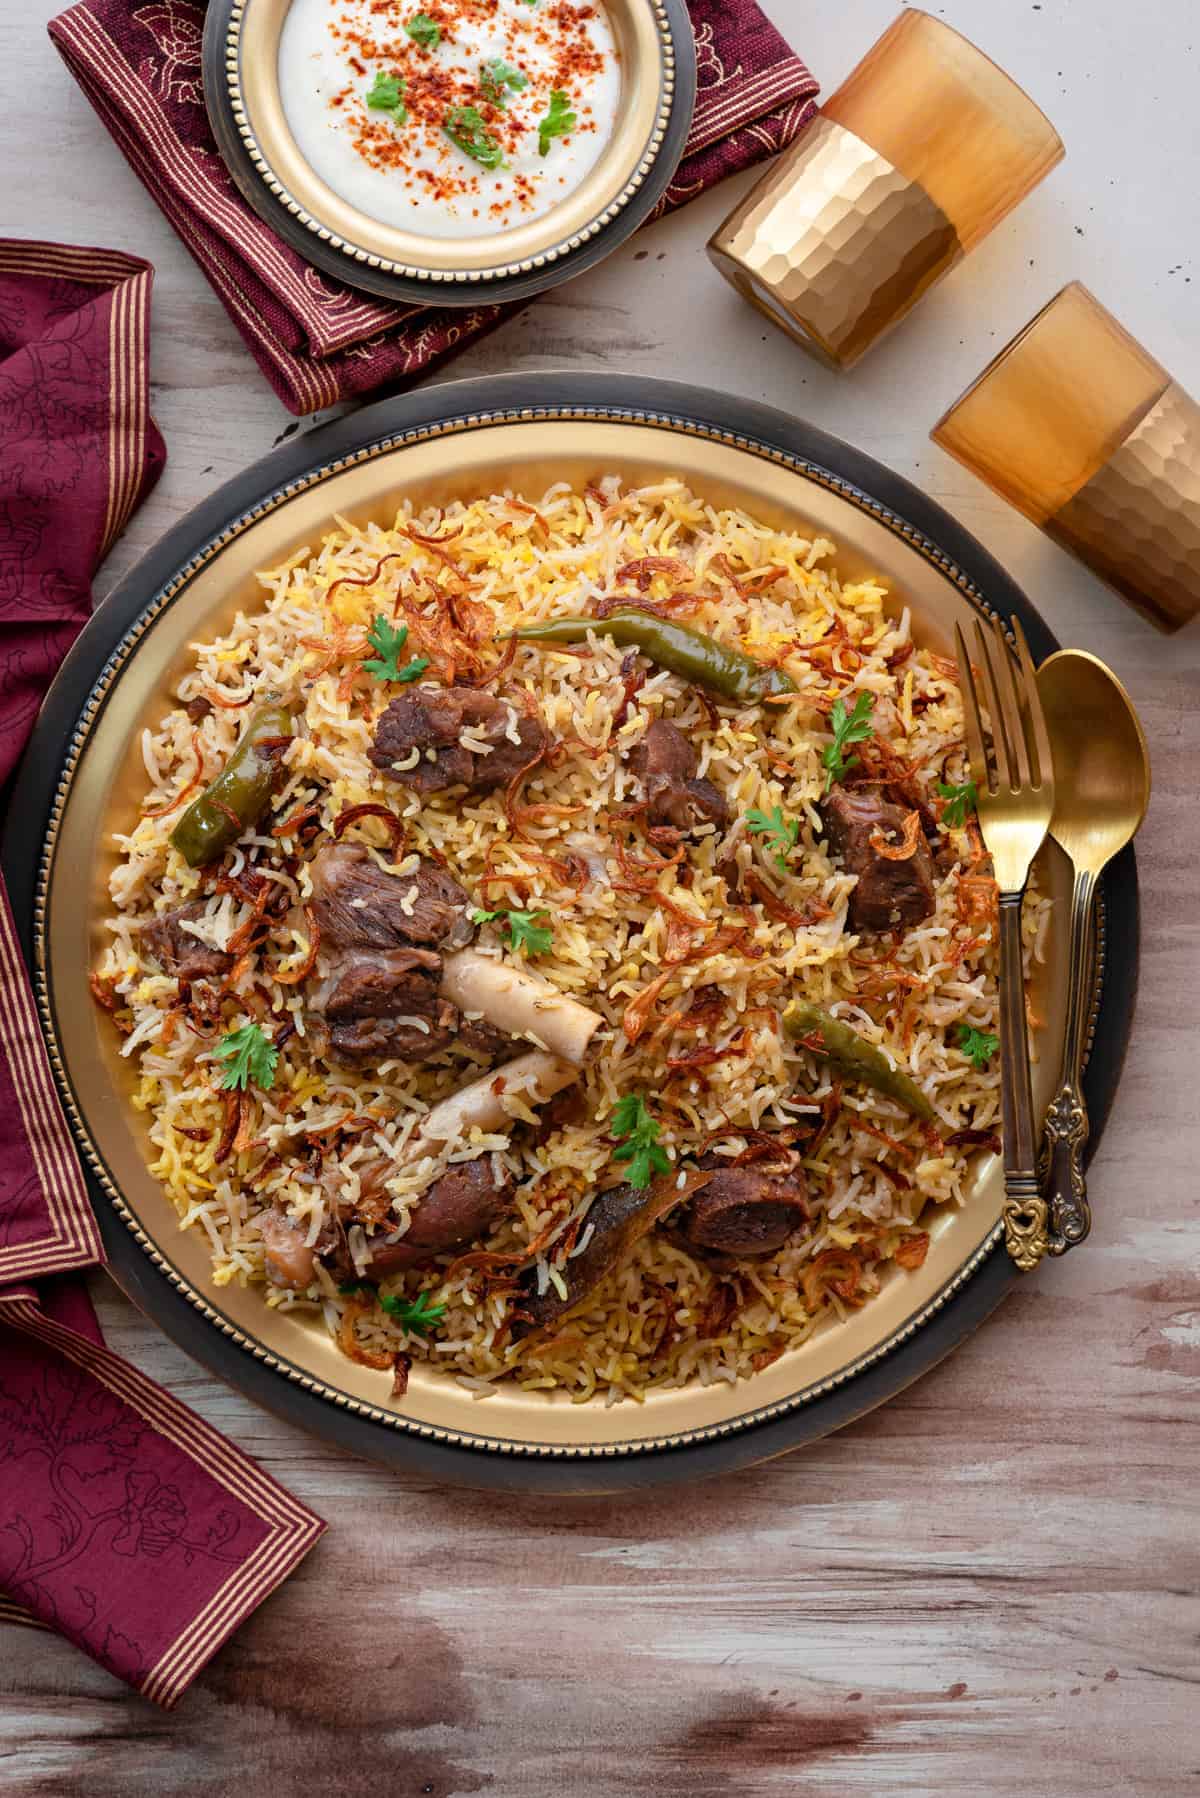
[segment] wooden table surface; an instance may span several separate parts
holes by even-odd
[[[0,1627],[0,1792],[89,1798],[280,1794],[661,1794],[661,1798],[783,1793],[1176,1794],[1200,1780],[1197,1564],[1200,1111],[1195,1099],[1200,942],[1194,884],[1199,845],[1200,627],[1163,639],[927,441],[928,426],[994,350],[1068,278],[1081,276],[1194,392],[1200,392],[1200,151],[1194,102],[1200,28],[1192,0],[959,0],[942,11],[1012,71],[1051,114],[1069,146],[1066,164],[850,378],[824,374],[732,295],[702,258],[702,243],[738,195],[734,183],[643,234],[605,266],[532,306],[454,364],[454,374],[578,365],[692,378],[804,413],[920,482],[1008,565],[1062,638],[1104,655],[1132,689],[1153,746],[1155,794],[1139,848],[1144,908],[1140,1005],[1123,1085],[1091,1177],[1096,1227],[1085,1249],[1040,1270],[958,1354],[883,1410],[791,1458],[701,1487],[626,1501],[514,1500],[461,1493],[345,1459],[212,1382],[98,1276],[93,1285],[111,1345],[177,1392],[331,1520],[329,1536],[208,1667],[174,1715],[162,1715],[51,1634]],[[2,232],[127,248],[155,262],[153,404],[169,448],[167,473],[103,571],[102,592],[162,530],[210,489],[296,428],[260,378],[220,306],[82,101],[43,34],[52,0],[0,11]],[[769,1],[767,7],[830,90],[893,15],[895,0]]]

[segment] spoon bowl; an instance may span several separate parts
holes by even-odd
[[[1134,837],[1145,815],[1150,795],[1150,767],[1146,738],[1129,696],[1118,678],[1099,660],[1083,650],[1063,649],[1050,656],[1038,670],[1038,686],[1051,739],[1055,773],[1055,797],[1050,832],[1079,869],[1097,877],[1109,861]]]

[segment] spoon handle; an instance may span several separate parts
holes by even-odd
[[[1082,1157],[1090,1126],[1082,1089],[1082,1072],[1091,986],[1092,936],[1095,876],[1077,869],[1072,899],[1066,1034],[1058,1089],[1046,1113],[1043,1170],[1049,1203],[1050,1225],[1047,1247],[1051,1254],[1060,1255],[1087,1238],[1092,1224]]]

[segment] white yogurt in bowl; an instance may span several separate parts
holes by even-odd
[[[597,162],[614,132],[621,95],[621,66],[613,30],[602,5],[577,0],[293,0],[279,39],[278,80],[285,119],[299,149],[313,171],[341,200],[384,225],[429,237],[461,239],[511,229],[543,216],[575,192]]]

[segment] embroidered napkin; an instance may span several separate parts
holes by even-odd
[[[79,1271],[104,1258],[76,1152],[57,1098],[3,883],[0,879],[0,1618],[56,1629],[150,1698],[169,1706],[240,1621],[291,1571],[325,1526],[194,1413],[107,1349]],[[91,610],[91,575],[161,471],[165,452],[147,405],[150,265],[117,252],[0,240],[0,787],[7,780],[28,738],[44,688]]]
[[[242,199],[219,158],[204,108],[201,68],[203,9],[189,0],[81,0],[50,23],[50,35],[102,120],[221,298],[259,365],[289,410],[303,414],[415,374],[472,340],[515,308],[405,309],[364,295],[316,270],[272,232]],[[813,113],[817,82],[752,0],[688,0],[698,59],[698,99],[683,159],[658,212],[684,205],[721,179],[771,156],[792,141]]]

